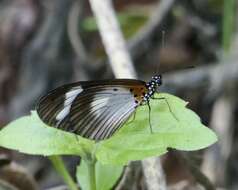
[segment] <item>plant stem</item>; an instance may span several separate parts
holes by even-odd
[[[62,177],[65,182],[68,186],[70,190],[78,190],[77,184],[74,181],[68,172],[63,161],[60,156],[51,156],[47,158],[49,158],[49,159],[52,163],[56,170]]]
[[[235,0],[225,0],[224,2],[223,9],[223,34],[222,38],[223,44],[223,50],[227,53],[229,51],[231,42],[232,42],[232,38],[234,30],[234,26],[235,12]]]
[[[88,172],[89,176],[88,174],[90,185],[90,190],[96,190],[96,178],[95,174],[96,160],[92,159],[91,161],[87,161]]]

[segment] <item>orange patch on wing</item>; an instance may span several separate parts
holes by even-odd
[[[138,101],[139,105],[143,100],[144,95],[148,92],[148,89],[144,86],[137,86],[139,87],[134,87],[130,88],[130,91],[133,95],[136,101]]]

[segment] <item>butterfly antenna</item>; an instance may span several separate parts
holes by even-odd
[[[162,48],[165,48],[165,31],[163,29],[162,34]]]
[[[161,46],[160,50],[162,50],[165,46],[165,32],[166,31],[162,30],[161,35]],[[160,65],[160,60],[158,64],[156,67],[156,73],[154,74],[158,74],[159,73]]]
[[[161,74],[165,74],[170,72],[182,70],[193,69],[196,67],[194,65],[190,65],[188,66],[187,66],[175,69],[169,69],[166,71],[161,73]]]
[[[162,40],[161,45],[161,49],[164,49],[165,47],[165,46],[166,40],[165,42],[166,38],[165,40],[166,36],[166,34],[165,30],[162,30],[162,33],[161,42]],[[182,70],[195,68],[195,66],[191,65],[188,66],[176,69],[175,68],[176,72],[178,70]],[[171,71],[171,70],[168,70],[165,72],[160,73],[162,72],[159,73],[164,74]],[[156,71],[158,74],[160,65],[160,63],[159,66],[158,66]],[[175,69],[172,70],[173,72],[174,70]]]

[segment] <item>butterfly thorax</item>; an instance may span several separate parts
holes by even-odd
[[[146,87],[148,91],[147,92],[144,96],[143,98],[143,102],[148,102],[152,96],[153,96],[156,91],[156,90],[162,83],[162,79],[161,75],[155,75],[155,77],[154,75],[150,81],[146,83]]]

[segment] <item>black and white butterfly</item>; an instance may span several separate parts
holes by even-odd
[[[100,80],[102,81],[86,81],[73,83],[64,85],[53,90],[41,98],[37,105],[36,109],[39,116],[42,120],[44,122],[50,126],[80,135],[86,138],[97,140],[102,140],[110,137],[126,122],[139,106],[147,104],[149,106],[150,98],[153,96],[157,89],[162,83],[162,79],[161,75],[156,75],[147,83],[143,81],[130,79]]]

